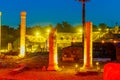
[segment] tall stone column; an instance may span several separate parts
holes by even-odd
[[[85,26],[84,37],[84,63],[83,68],[86,69],[91,69],[93,67],[92,60],[92,56],[93,58],[92,53],[92,22],[86,22]]]
[[[52,30],[49,35],[49,64],[47,70],[52,70],[53,71],[58,70],[58,62],[57,49],[57,44],[56,37],[57,33],[56,29],[52,29]]]
[[[19,56],[22,57],[26,56],[25,55],[25,41],[26,27],[26,12],[21,12],[21,18],[20,31],[20,52]]]
[[[0,55],[1,53],[1,46],[2,48],[1,43],[2,38],[1,40],[2,37],[1,36],[2,32],[1,34],[2,29],[1,31],[2,24],[1,26],[2,18],[1,20],[2,12],[0,12]]]

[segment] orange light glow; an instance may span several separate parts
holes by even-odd
[[[115,41],[114,39],[113,43],[117,43],[116,39]]]
[[[103,41],[102,39],[102,43],[105,43],[104,39]]]
[[[77,65],[76,63],[75,68],[78,68],[78,64]]]
[[[99,62],[96,62],[97,67],[99,64]]]

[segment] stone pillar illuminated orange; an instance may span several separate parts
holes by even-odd
[[[83,68],[86,69],[91,69],[93,67],[92,60],[92,56],[93,58],[92,53],[92,22],[86,22],[85,26],[84,37],[84,63]]]
[[[12,49],[12,43],[8,43],[8,51],[11,51]]]
[[[25,55],[25,41],[26,27],[26,12],[21,12],[21,18],[20,31],[20,52],[19,56],[22,57],[26,56]]]
[[[52,29],[52,30],[49,35],[49,64],[47,70],[52,70],[53,71],[58,70],[58,62],[57,49],[57,45],[56,36],[57,32],[56,29]]]

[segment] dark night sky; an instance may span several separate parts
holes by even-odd
[[[82,14],[81,3],[74,0],[1,0],[0,3],[0,10],[2,13],[2,24],[4,25],[8,25],[14,27],[18,27],[18,26],[20,22],[20,12],[22,11],[26,11],[27,13],[27,26],[38,25],[46,25],[51,24],[55,25],[57,23],[61,23],[62,21],[66,21],[73,25],[81,24],[81,16]],[[120,0],[91,0],[91,1],[86,3],[86,21],[90,21],[97,25],[100,23],[105,23],[109,25],[110,26],[114,26],[117,21],[120,26]]]

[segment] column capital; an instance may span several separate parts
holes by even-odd
[[[21,14],[21,16],[26,16],[27,13],[24,11],[22,11]]]

